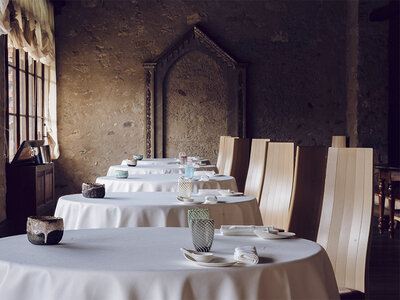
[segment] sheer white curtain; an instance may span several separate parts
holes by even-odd
[[[47,137],[52,153],[54,159],[59,157],[59,151],[57,135],[56,94],[55,46],[54,35],[54,12],[52,4],[47,0],[0,0],[0,35],[4,34],[8,34],[8,41],[12,47],[26,51],[32,58],[48,66],[49,73],[45,83],[49,99],[45,114],[46,120]]]

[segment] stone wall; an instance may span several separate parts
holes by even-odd
[[[115,164],[137,152],[144,153],[144,74],[141,62],[153,59],[178,39],[195,24],[199,24],[208,35],[239,61],[249,63],[248,74],[247,108],[248,136],[259,138],[263,137],[281,141],[293,141],[302,145],[330,145],[331,135],[346,135],[346,1],[338,1],[171,1],[141,0],[123,1],[67,1],[60,14],[56,16],[56,24],[59,137],[61,156],[56,165],[57,195],[78,192],[83,181],[93,181],[97,177],[106,174],[109,165]],[[168,86],[167,96],[180,90],[173,79]],[[374,132],[385,131],[384,126],[374,123]],[[379,30],[374,34],[385,39],[384,31]],[[214,149],[203,151],[217,151],[218,140],[214,142]],[[369,43],[364,44],[361,37],[360,47],[370,47]],[[371,80],[366,80],[372,90],[375,83]],[[385,144],[380,138],[372,143]],[[191,94],[195,95],[197,91],[192,89]],[[376,96],[370,101],[377,101]]]

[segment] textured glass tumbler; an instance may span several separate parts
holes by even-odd
[[[191,226],[191,220],[196,219],[209,219],[210,214],[209,213],[209,209],[207,208],[203,209],[189,209],[187,213],[188,224],[190,228]]]
[[[190,198],[192,191],[192,186],[193,188],[192,182],[190,178],[180,177],[178,181],[178,195],[181,197],[186,198]]]
[[[214,219],[192,219],[190,224],[191,224],[192,241],[196,251],[201,252],[209,252],[211,248],[213,242],[214,236]]]

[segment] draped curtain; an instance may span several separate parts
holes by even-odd
[[[51,149],[53,158],[58,158],[59,152],[57,134],[56,99],[56,86],[55,51],[54,28],[54,10],[52,4],[47,0],[0,0],[0,35],[7,34],[9,44],[16,49],[22,49],[30,55],[33,59],[42,63],[48,66],[49,72],[45,83],[48,87],[49,93],[49,101],[48,110],[45,114],[48,141]]]

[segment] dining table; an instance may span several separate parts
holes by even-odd
[[[142,174],[140,175],[132,175],[125,179],[120,179],[113,176],[106,176],[96,178],[96,183],[104,184],[106,192],[178,192],[178,181],[182,174]],[[237,186],[235,178],[231,176],[226,176],[216,176],[210,177],[205,180],[202,180],[201,176],[195,176],[192,181],[193,187],[193,193],[196,193],[200,189],[228,189],[233,191],[237,191]]]
[[[13,300],[28,299],[32,300],[109,299],[261,299],[339,299],[338,288],[330,261],[324,249],[315,242],[298,238],[269,240],[262,239],[256,236],[223,236],[216,229],[211,250],[215,258],[208,264],[194,262],[185,258],[179,248],[193,249],[191,229],[170,227],[160,228],[151,227],[135,228],[120,228],[65,230],[61,242],[57,245],[40,246],[29,243],[25,234],[0,239],[0,291],[1,299]],[[236,247],[255,246],[259,260],[258,264],[236,263],[233,254]]]
[[[185,166],[178,164],[156,164],[154,165],[139,165],[135,166],[121,165],[114,165],[110,166],[107,172],[107,176],[114,176],[116,171],[121,170],[126,170],[131,177],[131,175],[146,174],[184,174],[185,170]],[[193,170],[198,171],[213,172],[217,173],[218,171],[215,165],[206,165],[202,166],[196,165]]]
[[[144,158],[140,160],[137,160],[137,165],[140,166],[156,165],[175,164],[180,164],[180,160],[177,158]],[[209,159],[197,157],[188,157],[188,162],[191,163],[202,165],[209,165],[210,163]],[[127,161],[125,158],[121,163],[121,165],[127,165]]]
[[[183,202],[177,199],[178,194],[169,192],[149,193],[145,192],[125,193],[115,193],[111,192],[106,194],[104,198],[86,198],[81,194],[77,194],[65,195],[59,198],[57,204],[54,215],[64,219],[64,229],[73,229],[108,228],[131,227],[188,227],[187,214],[189,209],[209,209],[210,218],[214,219],[215,227],[218,228],[222,225],[262,225],[262,221],[261,216],[256,199],[250,196],[217,196],[217,203],[213,204],[204,204],[206,195],[192,195],[193,202]]]

